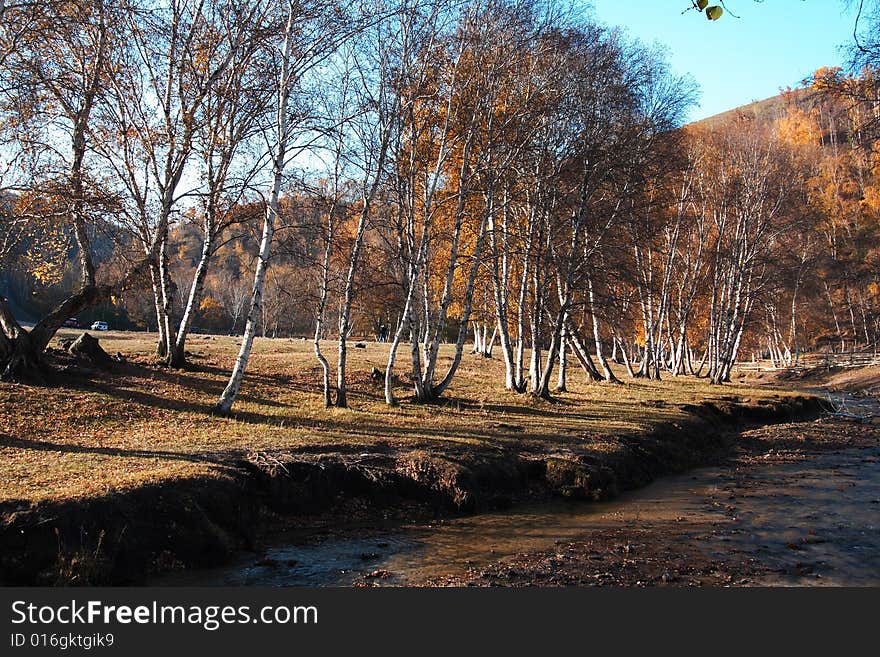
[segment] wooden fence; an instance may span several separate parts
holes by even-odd
[[[842,353],[816,353],[802,354],[796,364],[774,366],[771,360],[750,361],[741,361],[736,364],[736,369],[740,371],[773,371],[788,370],[793,371],[820,368],[851,368],[880,365],[880,354],[872,352],[844,352]]]

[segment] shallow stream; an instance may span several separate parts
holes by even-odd
[[[373,572],[375,582],[384,585],[417,584],[429,578],[459,575],[519,553],[552,549],[557,543],[573,541],[597,529],[634,527],[643,521],[678,532],[696,541],[708,556],[722,558],[730,553],[759,561],[774,573],[757,583],[809,585],[880,585],[880,447],[814,455],[801,461],[763,466],[705,468],[666,478],[607,503],[549,503],[425,524],[348,529],[337,535],[294,533],[262,554],[250,554],[223,568],[170,574],[152,583],[160,585],[213,585],[306,586],[351,585]]]

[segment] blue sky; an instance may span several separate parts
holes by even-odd
[[[699,107],[692,109],[689,119],[695,120],[777,94],[782,87],[793,86],[822,65],[842,65],[847,56],[839,47],[851,41],[855,15],[839,0],[726,0],[727,7],[741,18],[726,14],[718,21],[710,22],[694,11],[681,12],[691,4],[689,0],[587,0],[583,4],[593,6],[592,15],[603,24],[624,26],[631,36],[645,42],[657,42],[667,46],[672,67],[677,73],[690,73],[699,84],[702,94]]]

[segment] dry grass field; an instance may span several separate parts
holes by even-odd
[[[753,401],[789,392],[734,383],[720,388],[686,377],[661,381],[625,380],[623,385],[587,384],[579,367],[570,368],[568,390],[551,403],[503,391],[503,362],[467,354],[444,401],[436,405],[411,404],[405,383],[397,391],[402,403],[397,409],[384,404],[381,385],[369,378],[371,367],[384,368],[388,345],[366,342],[366,348],[349,350],[350,409],[324,409],[320,393],[320,370],[309,341],[287,339],[257,339],[247,376],[231,419],[212,416],[211,409],[226,381],[239,344],[235,337],[193,336],[190,345],[193,371],[172,371],[153,364],[154,334],[111,332],[98,335],[108,354],[122,353],[127,361],[87,375],[64,374],[49,387],[0,384],[0,502],[58,500],[99,496],[148,483],[201,474],[222,476],[225,462],[254,450],[285,450],[290,452],[365,451],[378,447],[442,451],[476,446],[501,451],[512,448],[550,453],[575,447],[601,451],[611,437],[648,430],[662,422],[678,422],[689,416],[680,406],[708,400]],[[446,347],[441,364],[451,360],[451,347]],[[335,343],[325,345],[327,355],[335,354]],[[62,331],[56,340],[79,332]],[[404,377],[405,357],[398,372]]]

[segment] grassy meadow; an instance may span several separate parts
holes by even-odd
[[[229,462],[254,450],[297,452],[367,452],[374,448],[452,451],[477,447],[501,450],[512,449],[550,453],[583,448],[600,451],[613,445],[612,437],[647,430],[661,422],[676,422],[690,417],[680,406],[706,400],[749,401],[789,393],[766,387],[751,387],[743,381],[720,387],[689,377],[659,381],[622,379],[621,385],[587,383],[580,367],[569,365],[568,391],[550,402],[504,391],[502,360],[466,354],[446,397],[437,405],[411,404],[406,380],[407,352],[399,360],[401,406],[392,409],[384,403],[381,384],[369,378],[372,367],[384,368],[388,345],[368,341],[365,349],[349,349],[349,409],[324,408],[320,391],[320,369],[308,340],[257,338],[245,381],[231,418],[214,417],[210,412],[228,378],[239,344],[236,337],[194,335],[190,343],[192,371],[176,371],[159,367],[154,363],[155,334],[112,332],[97,335],[108,354],[122,353],[126,361],[87,376],[63,374],[49,388],[7,383],[0,386],[0,502],[55,500],[98,496],[151,482],[207,474],[221,477]],[[452,346],[445,345],[440,367],[452,360]],[[329,341],[323,348],[333,363],[336,344]],[[78,335],[65,329],[55,340]]]

